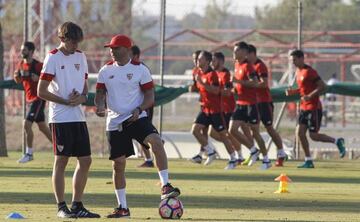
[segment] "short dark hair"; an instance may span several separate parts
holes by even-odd
[[[33,42],[32,42],[27,41],[23,43],[23,47],[24,46],[30,51],[34,52],[35,50],[35,46]]]
[[[255,46],[251,44],[248,44],[248,50],[249,48],[248,52],[250,53],[254,53],[256,55],[257,54],[257,50]]]
[[[195,57],[197,60],[201,52],[201,50],[197,50],[193,52],[193,55],[195,55]]]
[[[76,24],[72,22],[64,22],[58,29],[58,37],[67,40],[71,40],[79,42],[83,40],[83,32],[81,28]]]
[[[223,53],[221,52],[215,52],[214,54],[213,52],[213,57],[214,57],[223,61],[225,61],[225,57]]]
[[[298,58],[304,58],[304,54],[302,50],[297,50],[299,49],[292,51],[290,55]]]
[[[136,55],[140,56],[141,50],[140,52],[140,48],[136,45],[133,45],[131,48],[132,55],[135,56]]]
[[[235,47],[239,47],[239,48],[247,51],[248,53],[249,51],[249,47],[247,43],[243,41],[239,42],[238,41],[235,45]]]
[[[200,57],[200,54],[203,54],[205,58],[208,62],[211,62],[212,60],[212,54],[209,52],[204,50],[200,52],[202,53],[199,54]]]

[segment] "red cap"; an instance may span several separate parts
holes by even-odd
[[[110,47],[114,48],[122,46],[123,47],[127,48],[131,48],[132,44],[132,42],[130,38],[128,36],[124,35],[116,35],[111,39],[110,43],[107,44],[103,47]]]

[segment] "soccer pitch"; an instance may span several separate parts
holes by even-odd
[[[190,221],[359,221],[360,195],[360,161],[315,161],[315,169],[296,169],[299,162],[289,161],[284,168],[272,168],[266,171],[259,170],[259,163],[252,167],[241,166],[234,170],[228,171],[223,170],[226,164],[224,160],[215,161],[211,166],[196,165],[185,160],[170,160],[169,165],[171,182],[182,190],[180,198],[184,205],[184,214],[181,220]],[[21,153],[10,152],[9,158],[0,158],[0,221],[4,220],[7,215],[12,212],[20,213],[30,221],[74,221],[70,219],[56,219],[57,210],[52,190],[51,181],[53,155],[49,153],[35,153],[35,160],[26,164],[15,163]],[[160,189],[158,185],[158,176],[155,169],[144,169],[135,167],[143,161],[139,159],[130,159],[127,163],[127,195],[132,221],[161,221],[158,211],[158,205],[160,201]],[[106,158],[93,157],[93,161],[83,200],[85,207],[102,215],[101,219],[81,219],[85,221],[116,221],[119,219],[108,219],[104,217],[117,205],[111,177],[111,162]],[[289,194],[275,194],[279,184],[273,180],[282,173],[286,173],[293,181],[289,186]],[[71,199],[71,179],[73,170],[75,166],[75,158],[69,162],[66,175],[66,200],[69,206]]]

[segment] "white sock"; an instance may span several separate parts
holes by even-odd
[[[151,158],[147,159],[146,157],[145,160],[147,162],[152,162],[154,160]]]
[[[214,150],[208,143],[205,147],[204,145],[204,148],[208,155],[209,154],[210,154],[214,152]]]
[[[33,148],[29,147],[26,147],[26,153],[32,155],[33,153]]]
[[[234,151],[233,153],[229,154],[229,160],[232,161],[236,160],[236,156]]]
[[[266,156],[263,156],[263,162],[269,162],[269,160],[268,155],[264,155]]]
[[[250,150],[251,153],[257,152],[258,150],[256,146],[253,146]]]
[[[239,151],[235,151],[236,160],[237,159],[244,159],[240,150]]]
[[[168,169],[166,169],[158,172],[161,183],[162,186],[166,185],[168,182],[169,181],[168,176]]]
[[[204,153],[205,150],[201,147],[200,151],[198,155],[202,157]]]
[[[305,161],[312,161],[312,157],[310,155],[309,157],[305,157]]]
[[[126,195],[125,188],[121,189],[119,189],[115,190],[115,192],[119,206],[121,205],[122,208],[128,208],[127,206]]]
[[[279,149],[277,152],[277,156],[280,157],[285,157],[286,156],[286,152],[285,154],[284,149]]]

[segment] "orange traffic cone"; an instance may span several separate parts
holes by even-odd
[[[281,174],[279,177],[275,178],[275,181],[280,181],[278,190],[273,193],[289,193],[288,188],[288,182],[292,182],[292,181],[289,177],[288,178],[286,174]]]

